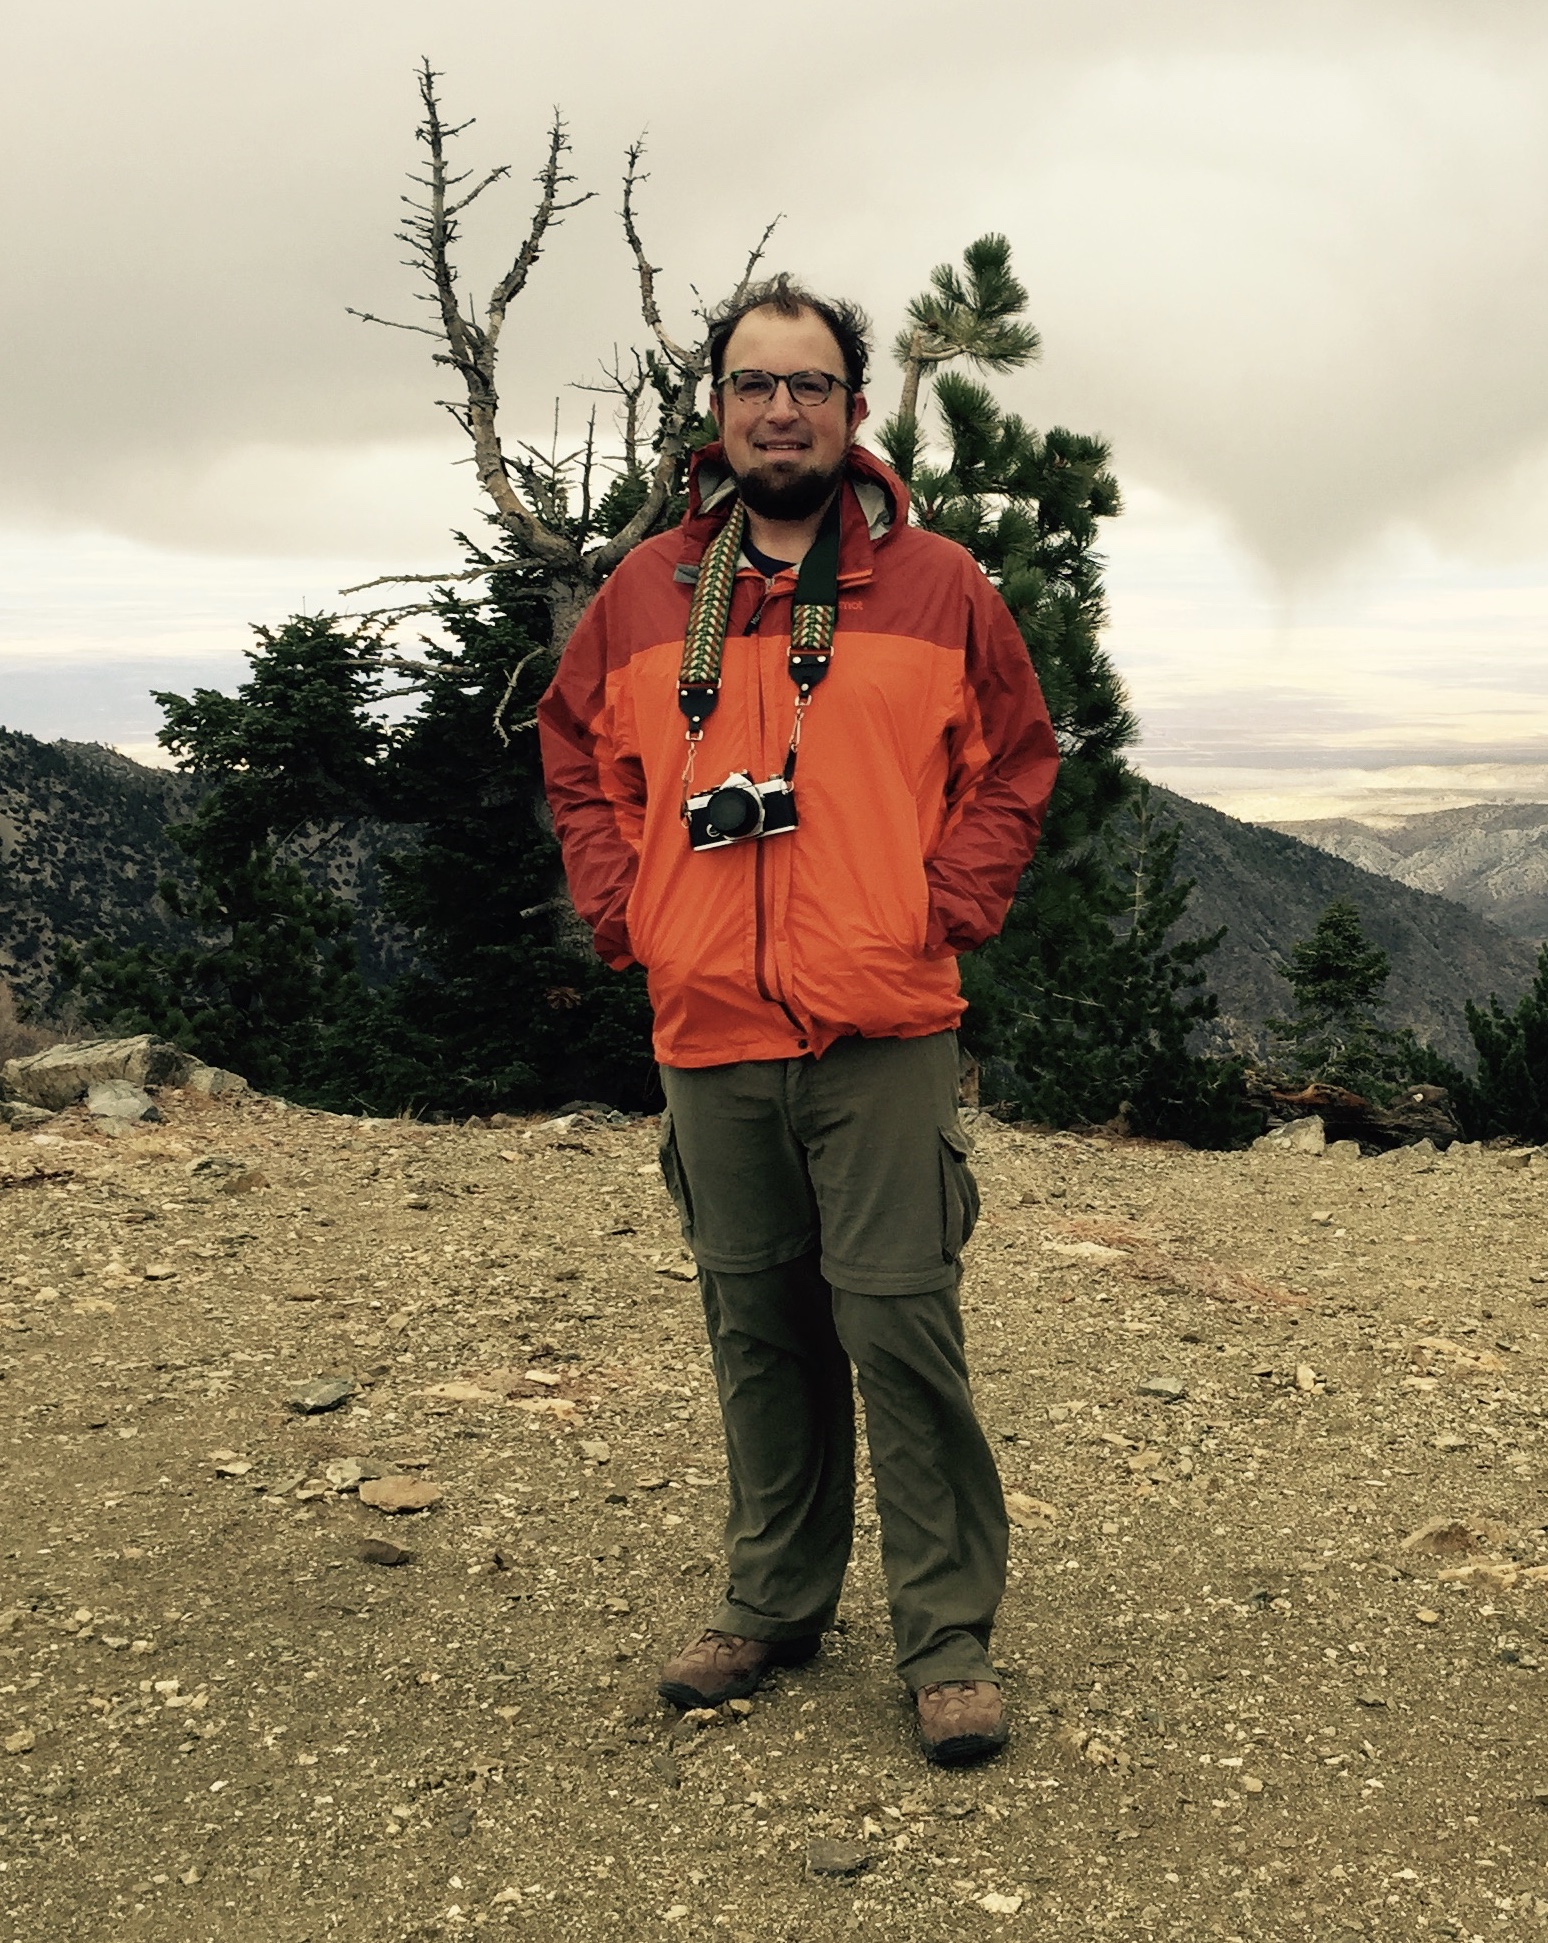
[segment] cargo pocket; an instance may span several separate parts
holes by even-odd
[[[665,1108],[660,1117],[659,1161],[666,1187],[678,1213],[682,1234],[691,1243],[693,1231],[693,1216],[692,1205],[677,1145],[675,1130],[670,1110]]]
[[[979,1188],[968,1164],[972,1148],[968,1137],[960,1127],[941,1128],[940,1139],[943,1211],[942,1254],[946,1261],[956,1264],[977,1223],[980,1205]]]

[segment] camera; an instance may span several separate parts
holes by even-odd
[[[713,789],[687,797],[685,806],[691,850],[700,851],[723,847],[748,839],[765,837],[794,830],[799,825],[793,789],[783,776],[756,785],[746,773],[734,772]]]

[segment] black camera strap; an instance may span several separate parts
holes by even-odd
[[[678,682],[678,702],[687,722],[686,738],[691,746],[702,738],[703,724],[718,703],[723,654],[736,572],[742,551],[746,519],[745,509],[739,497],[702,559],[689,616]],[[800,564],[794,598],[787,669],[797,690],[796,719],[784,774],[787,783],[793,775],[804,710],[828,670],[832,654],[838,603],[838,574],[842,487],[828,508],[817,535]]]

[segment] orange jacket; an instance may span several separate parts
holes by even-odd
[[[1058,764],[1054,735],[1023,641],[1004,603],[967,551],[907,524],[907,488],[870,453],[854,448],[842,501],[838,614],[831,666],[806,715],[795,783],[798,829],[712,851],[692,852],[681,816],[685,740],[676,686],[697,563],[726,514],[733,488],[718,445],[700,455],[683,527],[638,546],[617,568],[583,615],[538,710],[547,788],[574,901],[609,966],[646,966],[659,1062],[676,1068],[820,1054],[841,1035],[916,1037],[953,1027],[963,1014],[955,956],[997,934],[1038,835]],[[718,703],[697,752],[694,787],[704,791],[739,769],[761,782],[782,771],[796,699],[786,662],[795,571],[768,581],[744,563],[735,583]]]

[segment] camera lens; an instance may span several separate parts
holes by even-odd
[[[728,840],[751,835],[762,821],[762,804],[756,793],[744,786],[735,785],[721,787],[712,793],[705,807],[705,818],[711,832]]]

